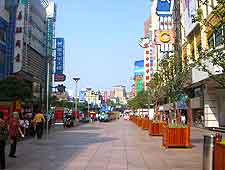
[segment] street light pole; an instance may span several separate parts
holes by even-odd
[[[74,80],[76,84],[75,95],[75,112],[77,115],[77,109],[78,111],[77,106],[77,98],[78,98],[77,94],[78,86],[78,81],[81,79],[79,77],[76,77],[72,79]]]
[[[90,111],[89,104],[89,96],[90,98],[89,93],[91,90],[91,88],[87,88],[86,90],[88,91],[88,101],[87,99],[88,105],[88,118],[89,116],[89,109]]]

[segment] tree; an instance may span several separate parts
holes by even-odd
[[[175,113],[176,115],[176,103],[187,95],[185,91],[185,87],[191,66],[187,64],[182,67],[178,66],[176,61],[177,57],[173,55],[171,56],[167,56],[163,58],[160,62],[160,66],[161,68],[160,73],[163,80],[163,84],[162,86],[165,96],[167,96],[169,100],[170,103],[173,103],[173,105]],[[170,120],[172,117],[172,115],[170,115]]]
[[[148,100],[149,102],[148,97],[148,93],[147,91],[143,91],[139,93],[138,92],[137,96],[136,96],[133,98],[129,100],[128,99],[128,104],[127,104],[129,108],[133,108],[131,109],[135,110],[143,108],[146,108],[149,103]]]
[[[0,81],[0,98],[4,99],[7,98],[18,98],[24,100],[30,100],[32,97],[32,83],[26,80],[19,80],[15,77],[13,76],[11,76],[5,79]]]
[[[200,70],[208,73],[210,78],[217,82],[221,87],[225,88],[225,78],[224,74],[225,68],[225,49],[224,45],[225,41],[225,34],[221,39],[221,44],[223,44],[223,47],[219,48],[211,47],[213,48],[204,48],[200,45],[198,46],[198,50],[199,58],[195,64],[196,67]],[[193,19],[194,22],[199,22],[201,26],[202,27],[206,27],[207,29],[206,33],[209,33],[223,28],[221,27],[225,25],[225,0],[217,0],[217,6],[211,6],[212,10],[212,19],[205,19],[203,16],[203,12],[200,8],[197,12],[197,14]],[[222,74],[218,75],[215,75],[215,74],[211,68],[210,65],[216,66],[220,68],[222,70]]]

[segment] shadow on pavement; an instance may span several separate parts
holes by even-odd
[[[116,140],[118,139],[105,136],[102,132],[102,128],[94,127],[87,125],[83,125],[85,126],[80,126],[75,128],[67,129],[63,131],[56,132],[49,135],[48,140],[43,139],[41,140],[32,139],[21,142],[18,144],[17,155],[18,156],[16,159],[8,158],[7,156],[7,169],[10,170],[63,170],[66,165],[67,164],[78,155],[87,149],[90,145],[95,144],[101,143],[102,144]],[[101,145],[92,145],[96,149]],[[7,148],[6,155],[7,155],[9,147]],[[83,132],[79,130],[86,130]]]

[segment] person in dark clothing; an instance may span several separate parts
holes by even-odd
[[[9,124],[9,138],[11,145],[10,150],[9,157],[16,158],[15,154],[16,152],[17,137],[19,136],[19,133],[23,138],[24,136],[20,128],[20,125],[18,119],[18,114],[19,113],[15,112],[14,111],[13,116],[10,121]]]
[[[4,113],[0,112],[0,167],[1,169],[5,169],[6,165],[5,160],[5,148],[6,142],[8,138],[8,128],[6,123],[3,119],[3,114]]]

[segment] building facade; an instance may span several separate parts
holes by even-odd
[[[14,31],[16,19],[15,13],[16,9],[16,0],[1,0],[0,3],[0,80],[4,79],[12,73],[13,69],[13,62],[12,64],[13,59],[14,43],[14,37],[15,29]]]
[[[212,12],[213,8],[218,9],[224,10],[224,7],[218,6],[217,1],[215,0],[210,1],[203,3],[199,0],[190,0],[192,1],[182,2],[181,9],[181,21],[184,26],[183,33],[182,49],[183,53],[182,57],[184,63],[194,63],[202,57],[202,51],[210,49],[215,49],[224,48],[224,43],[223,38],[225,34],[225,27],[224,20],[222,23]],[[188,88],[192,91],[192,109],[193,121],[198,121],[200,117],[203,122],[205,127],[214,127],[225,126],[225,114],[224,116],[225,108],[225,89],[220,87],[215,81],[210,78],[207,72],[200,71],[196,68],[192,68],[189,80],[190,84]],[[223,74],[223,70],[217,66],[212,65],[209,61],[206,65],[207,65],[210,71],[214,76]],[[203,19],[204,19],[209,23],[207,26],[193,20],[193,16],[197,15],[198,11],[202,12]]]
[[[18,76],[24,79],[31,81],[33,85],[33,100],[38,103],[44,105],[45,101],[44,101],[46,92],[47,70],[47,59],[48,61],[47,52],[47,41],[48,29],[46,9],[43,5],[41,0],[22,0],[17,3],[16,18],[15,35],[14,48],[13,69],[13,73]]]

